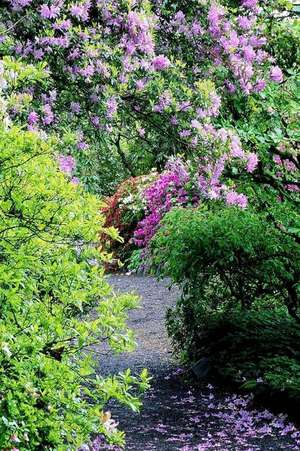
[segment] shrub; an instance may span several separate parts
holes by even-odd
[[[153,266],[160,275],[167,276],[182,288],[182,295],[174,309],[167,312],[167,328],[177,354],[186,362],[197,363],[196,371],[203,375],[209,372],[250,389],[264,390],[270,393],[283,391],[293,397],[300,398],[300,388],[298,379],[300,367],[299,356],[300,335],[299,302],[299,272],[300,254],[299,244],[283,229],[278,229],[267,220],[265,215],[230,207],[209,210],[207,204],[195,209],[174,209],[166,215],[159,230],[152,240],[151,245]]]
[[[136,247],[132,241],[133,233],[139,221],[144,217],[146,205],[144,200],[143,193],[148,186],[156,179],[156,173],[151,173],[148,175],[130,178],[121,183],[114,195],[105,200],[106,205],[101,210],[105,218],[105,227],[114,227],[118,230],[122,239],[118,241],[110,238],[107,234],[102,237],[102,242],[105,243],[107,250],[113,253],[114,259],[119,259],[123,262],[127,259]]]
[[[254,310],[247,312],[214,313],[200,320],[196,302],[180,302],[175,310],[168,313],[168,330],[177,351],[185,361],[192,362],[203,371],[221,381],[237,385],[245,389],[254,391],[258,394],[278,395],[283,392],[294,403],[300,401],[300,386],[299,382],[300,368],[299,352],[300,346],[300,326],[282,310]]]
[[[1,169],[0,192],[0,295],[1,299],[0,320],[0,449],[17,447],[23,450],[52,449],[75,450],[92,435],[100,432],[110,435],[110,440],[123,443],[123,434],[115,430],[108,432],[102,413],[108,400],[114,398],[134,409],[138,409],[140,402],[134,395],[134,386],[138,392],[148,384],[145,372],[138,380],[129,373],[103,378],[101,374],[95,375],[97,360],[93,358],[90,347],[95,344],[99,349],[105,342],[110,345],[111,353],[131,349],[134,344],[132,335],[126,325],[126,311],[136,305],[136,298],[128,295],[115,297],[103,276],[103,263],[108,257],[95,248],[100,228],[105,234],[103,217],[99,212],[99,203],[95,197],[85,194],[81,188],[69,182],[59,170],[54,160],[51,146],[35,133],[22,131],[16,128],[6,131],[0,128],[0,165]],[[97,315],[87,315],[93,307]]]
[[[294,239],[274,227],[262,216],[247,210],[232,208],[209,210],[204,206],[198,209],[177,209],[168,214],[162,222],[162,227],[154,238],[152,244],[154,263],[160,267],[162,274],[171,277],[174,282],[184,287],[184,297],[192,297],[203,305],[203,309],[208,312],[220,309],[229,309],[233,308],[248,309],[256,302],[264,303],[269,299],[285,305],[293,316],[298,317],[299,293],[300,247]]]

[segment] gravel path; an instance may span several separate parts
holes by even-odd
[[[150,277],[115,275],[108,279],[117,292],[137,292],[142,297],[141,308],[131,313],[129,322],[137,337],[138,346],[135,352],[107,359],[101,369],[113,374],[130,367],[136,374],[146,366],[153,377],[152,387],[145,397],[143,409],[139,415],[130,412],[122,407],[112,406],[112,415],[120,424],[120,428],[126,431],[127,442],[126,450],[139,451],[185,451],[218,450],[222,451],[237,450],[300,450],[300,434],[284,415],[274,415],[268,411],[251,410],[251,398],[225,394],[211,386],[201,390],[189,385],[185,380],[184,373],[176,364],[172,358],[170,345],[164,328],[164,318],[166,309],[174,304],[178,293],[175,289],[169,290],[166,282],[158,282]]]

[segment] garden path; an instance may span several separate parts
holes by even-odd
[[[251,409],[251,399],[237,395],[227,394],[211,386],[200,389],[186,382],[183,371],[177,366],[171,354],[171,349],[164,326],[164,320],[166,309],[174,304],[178,293],[175,289],[169,290],[166,282],[159,282],[150,277],[131,275],[113,275],[108,279],[116,291],[124,292],[135,291],[141,296],[141,308],[132,312],[130,316],[130,325],[137,335],[138,346],[135,352],[107,358],[101,368],[102,372],[116,373],[129,367],[136,373],[146,367],[152,375],[152,387],[144,399],[144,407],[139,415],[130,412],[124,408],[112,405],[111,409],[113,416],[120,424],[120,428],[127,433],[126,451],[186,451],[217,450],[221,451],[264,450],[300,450],[300,432],[282,415],[274,415],[267,410],[261,411]],[[117,449],[110,447],[104,449]]]

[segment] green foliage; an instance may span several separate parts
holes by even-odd
[[[274,394],[284,393],[294,402],[300,399],[300,386],[299,382],[300,368],[299,358],[300,340],[300,326],[282,310],[253,310],[247,313],[233,312],[229,314],[215,313],[207,317],[198,318],[197,327],[191,323],[193,315],[197,315],[197,303],[191,302],[181,302],[173,312],[169,311],[168,320],[168,331],[175,345],[176,350],[184,360],[195,362],[204,357],[208,359],[210,372],[220,379],[234,384],[247,390],[251,390],[260,394],[265,393]]]
[[[104,222],[99,203],[95,197],[85,194],[81,188],[70,183],[58,169],[54,159],[51,145],[36,134],[13,128],[8,131],[0,130],[0,300],[0,449],[15,447],[15,437],[21,450],[49,449],[56,450],[74,450],[90,438],[91,434],[101,432],[110,435],[109,440],[123,444],[123,433],[116,431],[108,432],[102,419],[102,412],[108,400],[114,398],[137,411],[141,402],[134,394],[146,388],[149,381],[145,372],[138,379],[129,373],[105,378],[101,377],[101,361],[98,375],[94,376],[97,362],[93,357],[90,347],[95,345],[99,351],[105,343],[109,345],[112,353],[133,349],[134,339],[126,324],[126,312],[137,305],[136,297],[129,295],[115,296],[103,276],[103,264],[108,258],[96,248],[99,231],[110,233],[103,228]],[[92,308],[96,312],[92,315],[87,315]]]
[[[167,214],[162,222],[162,226],[152,240],[153,265],[160,274],[168,277],[182,288],[182,295],[174,309],[167,312],[167,328],[176,352],[183,361],[196,363],[203,358],[211,373],[239,386],[262,393],[285,393],[292,399],[300,399],[299,373],[300,369],[299,356],[300,342],[299,289],[300,251],[298,243],[285,228],[276,228],[268,218],[268,211],[264,214],[235,208],[208,209],[208,205],[197,209],[176,209]],[[282,205],[281,215],[287,214]]]
[[[162,222],[162,227],[153,240],[154,264],[160,268],[161,272],[183,287],[185,296],[190,297],[203,304],[203,308],[208,312],[221,308],[249,308],[255,302],[264,302],[269,298],[285,304],[291,313],[296,316],[299,306],[299,296],[296,285],[299,279],[300,248],[292,238],[268,222],[263,215],[235,208],[208,210],[204,207],[199,209],[179,209],[171,211]]]

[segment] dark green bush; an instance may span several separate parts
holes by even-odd
[[[190,322],[193,314],[197,315],[197,305],[191,303],[180,303],[174,311],[169,311],[167,320],[168,324],[168,331],[175,345],[175,349],[179,352],[184,359],[196,363],[203,360],[208,368],[210,375],[227,382],[261,393],[265,392],[270,394],[284,392],[291,399],[300,401],[300,327],[295,320],[290,317],[283,311],[256,311],[225,314],[216,313],[196,324]]]

